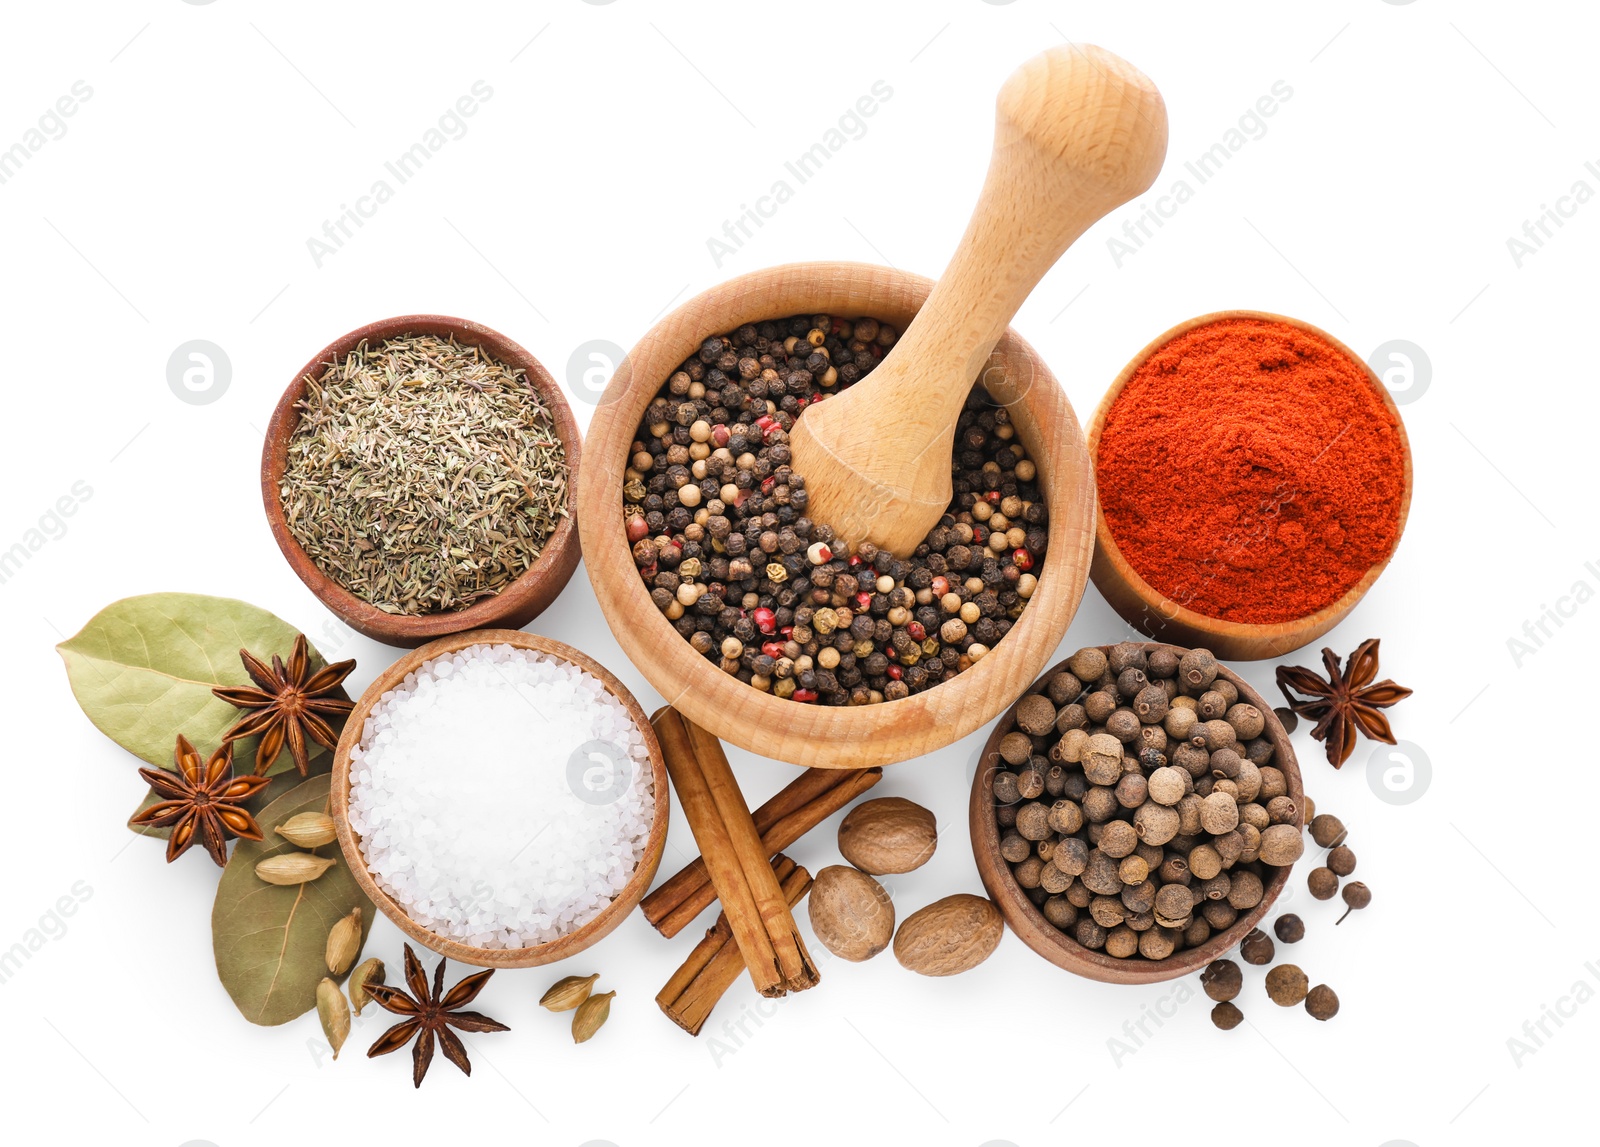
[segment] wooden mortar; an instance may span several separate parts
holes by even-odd
[[[930,295],[931,280],[897,270],[856,263],[809,263],[781,266],[738,277],[689,300],[654,326],[618,366],[589,427],[578,485],[579,528],[586,568],[605,617],[627,655],[668,703],[721,738],[755,753],[809,767],[861,768],[901,761],[948,745],[988,722],[1026,688],[1057,648],[1082,597],[1092,548],[1095,505],[1092,476],[1081,427],[1061,387],[1033,349],[1014,332],[1006,332],[978,378],[1007,409],[1037,472],[1049,514],[1047,554],[1035,572],[1039,584],[1017,623],[992,651],[964,673],[902,700],[857,707],[828,707],[783,700],[746,685],[696,653],[656,608],[632,558],[622,521],[622,486],[639,420],[671,372],[707,338],[742,325],[804,313],[877,318],[904,329]]]

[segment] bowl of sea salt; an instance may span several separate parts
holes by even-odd
[[[378,678],[356,704],[334,756],[331,806],[343,852],[358,882],[372,901],[412,939],[449,958],[484,967],[527,967],[553,962],[581,951],[614,930],[642,899],[658,869],[666,839],[669,788],[659,745],[647,718],[629,691],[598,663],[568,645],[514,630],[479,630],[443,638],[410,653]]]

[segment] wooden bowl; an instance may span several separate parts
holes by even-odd
[[[612,932],[640,902],[657,874],[666,841],[669,817],[670,787],[660,747],[647,716],[627,688],[600,664],[571,646],[544,637],[508,629],[487,629],[447,636],[406,654],[376,679],[362,695],[347,720],[333,759],[331,783],[331,810],[343,854],[356,881],[372,902],[409,937],[438,954],[479,967],[506,968],[531,967],[551,963],[581,952]],[[350,768],[351,752],[360,741],[366,720],[379,700],[425,661],[478,644],[502,644],[552,655],[578,666],[604,683],[606,690],[626,707],[648,746],[655,801],[653,823],[638,868],[611,904],[580,928],[543,944],[517,949],[485,949],[437,935],[416,922],[375,881],[364,859],[360,839],[349,823]]]
[[[1096,543],[1090,578],[1121,618],[1145,635],[1183,646],[1209,649],[1220,660],[1255,660],[1275,658],[1307,645],[1339,624],[1357,604],[1387,566],[1394,548],[1335,602],[1303,618],[1281,623],[1249,624],[1207,617],[1175,602],[1146,582],[1125,559],[1110,531],[1103,513],[1097,509]],[[1110,410],[1126,383],[1148,358],[1178,336],[1196,328],[1227,319],[1257,319],[1290,325],[1336,348],[1361,367],[1373,389],[1394,416],[1403,451],[1404,484],[1395,548],[1406,523],[1413,489],[1412,458],[1408,439],[1397,407],[1386,388],[1364,361],[1342,342],[1311,324],[1276,314],[1246,310],[1230,310],[1198,316],[1173,327],[1148,344],[1124,367],[1104,396],[1092,420],[1088,439],[1092,465],[1097,460],[1099,442]]]
[[[982,882],[1014,933],[1029,947],[1056,966],[1096,981],[1117,984],[1147,984],[1171,980],[1195,972],[1232,949],[1265,917],[1288,882],[1293,866],[1280,867],[1266,884],[1261,902],[1238,918],[1234,924],[1197,947],[1180,950],[1163,960],[1149,960],[1139,956],[1121,959],[1085,948],[1051,924],[1027,897],[999,850],[999,831],[994,812],[993,778],[1005,766],[997,752],[1001,739],[1015,728],[1016,705],[1000,719],[984,747],[970,797],[969,819],[972,847]],[[1289,794],[1297,806],[1296,826],[1304,828],[1304,792],[1300,771],[1288,736],[1267,700],[1224,665],[1218,674],[1236,685],[1241,700],[1256,706],[1265,717],[1264,735],[1271,739],[1275,749],[1274,765],[1285,774]],[[1067,668],[1064,660],[1045,672],[1023,696],[1040,692],[1053,674]],[[1184,649],[1158,643],[1141,643],[1146,652],[1163,648]]]
[[[408,315],[378,321],[348,333],[319,351],[294,377],[277,404],[267,430],[261,465],[261,493],[271,531],[292,569],[328,608],[355,630],[372,639],[394,646],[413,647],[444,635],[493,626],[521,627],[540,614],[559,594],[574,573],[580,557],[577,528],[574,519],[582,436],[559,386],[541,364],[521,346],[492,329],[466,320],[436,315]],[[279,489],[286,468],[288,445],[301,417],[295,407],[304,394],[306,377],[319,375],[327,363],[352,351],[363,341],[374,343],[404,334],[428,334],[454,337],[458,343],[477,346],[507,367],[520,368],[545,401],[561,440],[569,472],[566,516],[557,525],[536,562],[498,594],[460,610],[416,615],[392,615],[357,597],[319,569],[294,538],[285,520]]]
[[[892,763],[933,751],[975,730],[998,714],[1038,672],[1064,635],[1084,591],[1092,540],[1093,478],[1079,423],[1062,389],[1033,349],[1012,331],[1002,339],[983,376],[995,397],[1006,405],[1039,475],[1050,514],[1048,549],[1034,593],[1016,626],[981,661],[953,679],[901,700],[860,707],[827,707],[783,700],[742,683],[696,653],[655,607],[633,561],[622,525],[622,481],[640,418],[670,373],[707,338],[745,324],[802,313],[874,317],[904,328],[929,295],[931,280],[887,268],[851,263],[808,263],[776,267],[735,278],[688,301],[649,331],[618,368],[588,429],[588,457],[579,484],[579,522],[588,573],[605,616],[622,647],[655,688],[687,717],[724,739],[753,752],[802,766],[856,768]]]

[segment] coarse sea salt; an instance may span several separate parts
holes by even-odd
[[[374,880],[419,924],[439,935],[484,948],[520,948],[554,940],[593,920],[627,884],[643,857],[654,814],[653,779],[646,742],[628,710],[590,673],[558,657],[504,645],[478,645],[426,662],[375,705],[351,754],[349,817]]]

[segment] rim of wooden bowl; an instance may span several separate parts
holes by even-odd
[[[996,349],[1004,358],[1003,378],[990,380],[997,397],[1015,407],[1014,421],[1048,491],[1049,547],[1027,610],[991,653],[958,677],[909,698],[869,706],[830,707],[786,701],[744,685],[696,653],[654,606],[633,561],[620,521],[623,477],[639,418],[671,372],[709,336],[750,323],[801,313],[871,316],[903,327],[926,299],[933,280],[887,268],[840,261],[778,266],[735,278],[692,298],[650,329],[618,367],[588,428],[588,455],[579,484],[579,521],[588,574],[604,614],[623,649],[667,702],[724,740],[756,753],[802,766],[852,768],[893,763],[933,751],[975,730],[998,714],[1037,673],[1059,644],[1083,595],[1093,541],[1094,480],[1081,428],[1064,391],[1034,349],[1010,330]]]
[[[278,401],[266,431],[261,464],[261,490],[266,516],[276,542],[293,571],[332,612],[361,634],[394,647],[414,647],[444,635],[496,626],[521,627],[540,614],[557,597],[575,572],[580,556],[576,521],[576,494],[583,438],[559,385],[539,361],[513,340],[482,324],[450,316],[419,314],[383,319],[355,329],[324,347],[297,373]],[[313,562],[289,530],[278,493],[287,462],[288,445],[300,419],[295,407],[304,393],[307,376],[319,376],[329,362],[345,355],[364,341],[373,342],[406,334],[452,336],[460,343],[477,346],[507,367],[520,368],[544,399],[562,444],[568,471],[567,514],[556,527],[535,563],[498,594],[461,610],[417,615],[391,615],[352,594]]]
[[[498,968],[534,967],[558,961],[583,951],[612,932],[641,901],[658,871],[666,841],[670,811],[670,787],[660,746],[646,714],[626,686],[591,657],[559,641],[511,629],[484,629],[443,637],[404,655],[368,686],[348,718],[334,755],[330,787],[331,809],[341,850],[357,883],[372,902],[411,939],[441,955],[476,966]],[[472,646],[499,644],[541,652],[575,664],[603,682],[607,691],[625,706],[647,744],[654,789],[654,809],[651,828],[640,864],[614,900],[593,919],[573,931],[542,944],[518,949],[486,949],[439,936],[411,919],[405,910],[380,888],[369,871],[357,835],[349,823],[350,755],[376,702],[425,661]]]
[[[1198,946],[1155,961],[1136,956],[1123,960],[1087,949],[1050,923],[1027,897],[999,850],[999,833],[992,790],[994,776],[1002,767],[997,746],[1005,735],[1014,730],[1019,700],[999,721],[985,745],[973,784],[969,805],[969,822],[972,847],[981,880],[1013,932],[1030,948],[1056,966],[1095,981],[1116,984],[1150,984],[1175,979],[1199,970],[1229,951],[1263,920],[1291,877],[1294,865],[1280,867],[1265,885],[1261,903],[1238,917],[1234,924]],[[1241,699],[1259,708],[1265,719],[1264,735],[1271,737],[1275,751],[1274,766],[1285,774],[1289,794],[1296,804],[1296,826],[1304,830],[1305,801],[1302,777],[1290,739],[1269,703],[1250,685],[1225,665],[1219,665],[1219,675],[1235,684]],[[1040,693],[1053,675],[1068,667],[1065,659],[1044,672],[1022,696]],[[1135,643],[1147,651],[1166,648],[1182,654],[1186,648],[1158,642]],[[1109,653],[1112,645],[1103,645],[1098,648]]]
[[[1258,660],[1282,656],[1318,639],[1345,618],[1376,581],[1397,552],[1407,520],[1413,491],[1412,451],[1397,404],[1368,364],[1342,341],[1312,324],[1287,316],[1255,310],[1225,310],[1194,317],[1170,328],[1146,345],[1122,370],[1105,393],[1091,421],[1087,442],[1092,467],[1097,467],[1098,446],[1109,412],[1130,378],[1155,353],[1177,337],[1192,330],[1230,319],[1252,319],[1287,324],[1330,345],[1358,366],[1395,419],[1403,456],[1403,492],[1394,547],[1336,601],[1305,617],[1286,622],[1261,624],[1234,622],[1206,616],[1176,603],[1148,583],[1129,563],[1113,538],[1101,506],[1096,508],[1096,545],[1090,578],[1119,615],[1143,634],[1182,646],[1206,648],[1225,660]]]

